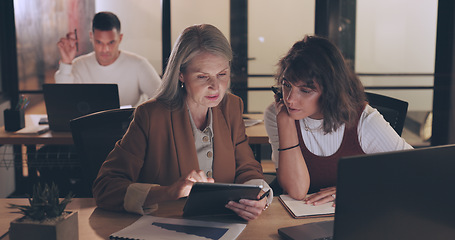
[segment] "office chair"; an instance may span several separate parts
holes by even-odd
[[[383,116],[386,121],[390,123],[391,127],[401,136],[408,109],[408,102],[404,101],[394,98],[383,95],[373,93],[369,92],[365,92],[368,101],[370,106],[377,109]]]
[[[81,165],[83,170],[82,175],[82,188],[78,197],[92,197],[92,184],[95,179],[102,164],[110,152],[114,147],[116,142],[122,137],[128,128],[133,116],[134,108],[129,108],[125,109],[114,109],[97,112],[76,118],[70,121],[70,124],[73,140],[80,157]]]

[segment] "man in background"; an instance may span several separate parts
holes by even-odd
[[[125,106],[129,105],[134,107],[138,105],[149,98],[154,97],[156,91],[161,83],[161,79],[151,64],[145,58],[130,52],[118,49],[123,37],[119,20],[116,15],[110,12],[99,12],[94,16],[92,24],[92,32],[90,32],[90,39],[94,48],[93,52],[75,58],[78,50],[77,34],[76,30],[67,34],[66,37],[60,39],[57,45],[61,56],[59,69],[55,74],[55,83],[113,83],[118,84],[120,101],[120,105]]]

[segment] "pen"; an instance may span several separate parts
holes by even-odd
[[[24,110],[26,110],[24,109],[28,106],[29,102],[27,99],[25,99],[25,103],[22,105],[21,109]]]
[[[27,98],[22,95],[21,95],[15,109],[18,110],[24,110],[27,106],[29,102]]]
[[[275,87],[272,86],[271,88],[274,93],[281,99],[283,98],[281,90],[279,88]]]
[[[77,30],[75,27],[74,31],[76,43],[75,42],[76,50],[78,53],[78,41],[77,34]]]
[[[20,110],[22,106],[23,102],[23,99],[24,98],[20,97],[18,102],[15,108],[15,110]]]
[[[262,195],[261,196],[258,200],[258,201],[261,200],[266,197],[270,194],[270,189],[267,191]]]

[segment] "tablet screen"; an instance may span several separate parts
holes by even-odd
[[[238,201],[241,199],[256,199],[262,187],[257,185],[237,184],[213,183],[198,183],[200,182],[194,184],[187,199],[183,212],[183,216],[209,215],[224,214],[234,214],[234,212],[224,206],[230,201]]]

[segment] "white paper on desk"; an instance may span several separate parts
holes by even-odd
[[[245,127],[249,127],[260,123],[264,120],[252,119],[244,119]]]
[[[19,130],[14,133],[17,134],[23,134],[36,135],[44,133],[48,131],[49,131],[49,125],[38,125],[36,126],[28,126]]]
[[[183,219],[163,218],[145,215],[129,226],[115,233],[111,234],[110,239],[142,239],[146,240],[151,239],[181,239],[190,240],[213,239],[225,240],[230,239],[236,239],[245,228],[246,224],[214,222]]]
[[[297,217],[310,216],[321,215],[330,214],[334,214],[336,208],[332,206],[334,202],[329,202],[324,204],[315,206],[313,205],[304,203],[302,200],[296,200],[292,198],[288,195],[279,195],[280,199],[286,204],[289,210],[293,212],[293,214]]]
[[[47,118],[47,114],[27,114],[25,115],[26,119],[26,126],[35,125],[33,126],[38,126],[41,118]]]

